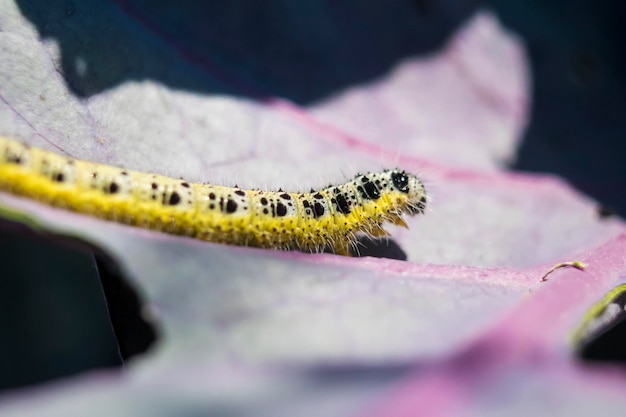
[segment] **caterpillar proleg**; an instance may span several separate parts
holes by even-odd
[[[388,235],[383,228],[384,221],[407,227],[401,216],[423,213],[427,202],[427,195],[423,184],[416,176],[397,169],[357,175],[350,181],[308,193],[276,192],[244,189],[188,182],[159,175],[126,170],[122,168],[73,159],[40,149],[0,136],[0,190],[28,197],[50,205],[134,226],[221,243],[278,249],[318,252],[327,248],[340,255],[349,255],[351,245],[355,245],[357,231],[376,237]]]

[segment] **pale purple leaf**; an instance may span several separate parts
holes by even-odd
[[[158,347],[119,374],[104,371],[5,395],[2,415],[248,415],[263,416],[416,415],[502,415],[501,398],[510,398],[503,409],[513,415],[588,415],[590,409],[616,414],[625,404],[616,394],[625,383],[608,370],[589,370],[573,360],[567,337],[588,306],[626,277],[624,223],[618,219],[599,220],[595,202],[571,189],[557,177],[504,172],[502,164],[513,159],[528,113],[530,87],[522,44],[485,11],[468,20],[440,49],[422,57],[409,56],[376,77],[316,97],[312,89],[299,91],[290,101],[281,98],[281,88],[307,83],[288,71],[288,61],[257,69],[264,51],[250,53],[200,25],[181,28],[171,22],[177,10],[157,9],[152,15],[136,1],[104,6],[71,5],[71,17],[51,21],[64,22],[78,33],[89,32],[95,14],[104,14],[111,46],[119,49],[116,62],[94,61],[76,53],[68,64],[57,40],[41,37],[14,3],[0,4],[0,133],[73,157],[216,184],[305,190],[345,179],[358,171],[397,166],[420,174],[432,197],[427,215],[409,220],[410,230],[391,229],[394,240],[407,255],[408,261],[278,252],[206,243],[106,222],[1,193],[0,203],[32,216],[51,232],[78,237],[110,254],[153,310],[162,332]],[[97,92],[81,82],[81,75],[131,73],[140,62],[153,77],[113,82]],[[545,283],[538,280],[554,263],[573,260],[588,263],[587,270],[556,270]],[[340,26],[331,10],[315,11],[331,42]],[[345,34],[345,45],[327,49],[340,56],[344,47],[358,58],[363,34]],[[214,40],[205,50],[194,39]],[[188,76],[185,87],[170,81]]]

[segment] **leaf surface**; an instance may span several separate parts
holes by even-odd
[[[106,222],[1,193],[0,204],[23,213],[48,231],[77,237],[107,252],[152,308],[162,333],[157,347],[119,374],[104,371],[40,387],[35,395],[14,391],[0,409],[6,415],[172,415],[411,415],[418,409],[429,415],[499,415],[502,396],[511,397],[511,410],[520,415],[585,414],[600,404],[607,413],[622,409],[625,402],[615,395],[625,382],[609,371],[588,370],[572,359],[567,337],[588,306],[625,277],[624,224],[620,219],[600,219],[594,202],[555,177],[506,172],[502,166],[513,158],[527,118],[529,84],[523,46],[487,12],[478,13],[437,47],[418,57],[410,45],[421,34],[401,19],[407,6],[401,1],[384,11],[351,10],[377,34],[369,58],[363,49],[364,34],[357,24],[352,33],[339,23],[347,10],[309,10],[322,30],[303,40],[295,27],[280,46],[287,51],[303,50],[308,63],[283,61],[275,51],[254,49],[255,36],[279,40],[285,27],[262,26],[263,18],[239,37],[220,36],[249,21],[250,10],[225,9],[224,27],[200,24],[202,15],[121,0],[112,5],[88,7],[77,3],[38,12],[27,2],[2,2],[0,30],[0,133],[73,157],[215,184],[305,190],[344,180],[358,171],[398,166],[421,175],[432,198],[427,214],[409,220],[410,230],[392,229],[393,239],[408,261],[278,252],[206,243]],[[539,279],[555,262],[585,261],[587,270],[560,269],[545,283]],[[335,69],[338,73],[324,78],[314,59]],[[541,401],[544,397],[558,398],[547,412]],[[81,42],[72,34],[90,34]],[[275,7],[278,15],[292,9]],[[340,37],[343,44],[327,44]]]

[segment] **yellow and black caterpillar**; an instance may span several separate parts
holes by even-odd
[[[221,243],[280,249],[292,249],[316,252],[329,248],[338,254],[349,255],[350,246],[355,244],[357,231],[373,236],[387,236],[382,224],[386,222],[406,226],[402,214],[414,215],[424,212],[427,196],[422,182],[415,176],[399,170],[388,170],[378,173],[360,174],[346,183],[306,193],[273,192],[235,188],[188,182],[158,175],[125,170],[121,168],[68,158],[0,136],[0,190],[32,198],[48,204],[105,219],[159,231]]]

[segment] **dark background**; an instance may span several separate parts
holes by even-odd
[[[555,173],[565,178],[575,187],[604,204],[603,215],[613,211],[623,217],[626,213],[626,166],[624,159],[626,148],[626,41],[623,19],[626,15],[626,3],[615,1],[571,1],[559,0],[550,2],[532,1],[494,1],[489,3],[496,11],[504,24],[524,37],[530,59],[533,81],[531,118],[514,169]]]
[[[79,97],[89,97],[129,80],[152,79],[170,86],[208,94],[219,93],[245,94],[262,101],[270,94],[282,96],[304,105],[353,85],[381,76],[401,59],[437,51],[457,28],[482,6],[494,10],[504,25],[524,38],[532,70],[532,109],[530,123],[519,150],[519,159],[511,169],[555,173],[600,202],[599,215],[626,214],[625,113],[626,109],[624,8],[619,1],[464,1],[453,2],[435,1],[345,2],[341,17],[345,20],[346,36],[366,41],[368,48],[355,51],[325,35],[334,33],[316,22],[314,13],[290,13],[290,6],[276,2],[238,2],[239,7],[250,6],[250,12],[231,12],[232,2],[216,2],[201,7],[195,2],[154,2],[117,0],[113,4],[154,31],[155,35],[179,45],[184,56],[201,69],[215,61],[215,52],[223,59],[224,71],[234,73],[242,83],[237,93],[226,91],[192,71],[184,77],[143,62],[146,54],[151,54],[151,40],[133,36],[110,15],[110,6],[98,2],[18,0],[19,9],[32,22],[43,37],[58,40],[63,58],[63,71],[71,91]],[[92,252],[33,234],[4,221],[0,225],[0,261],[3,265],[0,283],[0,359],[0,389],[23,386],[95,368],[121,366],[124,359],[142,351],[154,340],[157,331],[141,320],[138,296],[126,286],[104,254],[98,261]],[[84,78],[75,73],[74,63],[78,55],[97,69]],[[199,46],[211,42],[210,53],[205,54]],[[301,41],[309,47],[303,54]],[[305,80],[292,74],[305,74]]]

